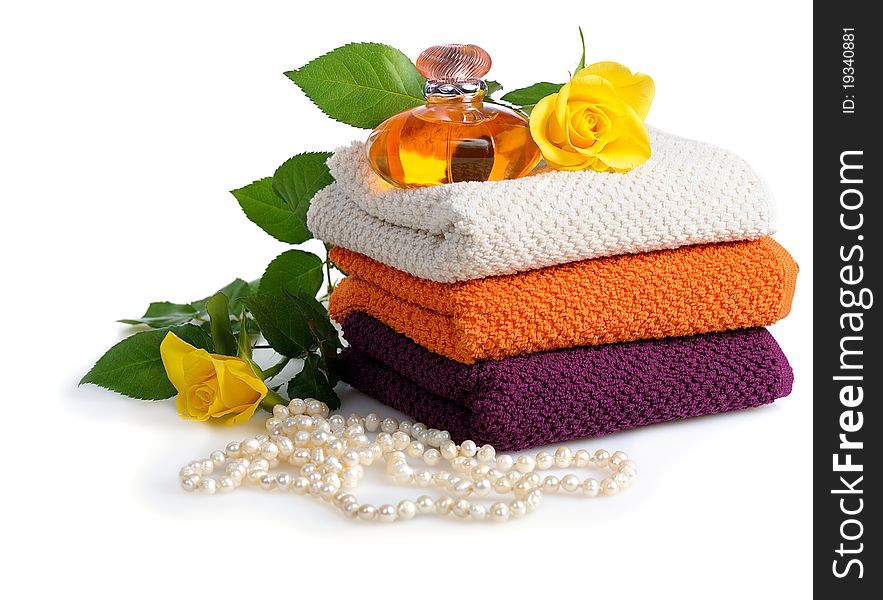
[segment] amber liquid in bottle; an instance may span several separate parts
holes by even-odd
[[[475,94],[456,98],[428,96],[426,105],[395,115],[376,128],[368,139],[368,156],[376,172],[387,181],[400,187],[414,187],[466,181],[481,181],[517,178],[528,174],[540,160],[540,151],[532,140],[525,116],[506,107],[483,102],[483,90]]]
[[[471,181],[503,180],[524,176],[536,166],[540,159],[540,152],[530,135],[528,118],[524,115],[501,105],[484,102],[487,86],[482,80],[491,67],[491,59],[486,51],[472,44],[446,44],[425,49],[416,62],[416,68],[426,79],[424,90],[426,104],[400,113],[381,123],[370,135],[367,144],[368,159],[375,172],[391,184],[405,188]]]
[[[428,97],[426,104],[394,116],[380,124],[368,139],[368,157],[377,173],[387,181],[400,187],[414,187],[462,181],[486,181],[522,177],[534,169],[540,158],[540,152],[530,135],[525,117],[506,107],[483,102],[483,90],[471,96],[461,96],[456,99]]]

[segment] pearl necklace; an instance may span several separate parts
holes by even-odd
[[[410,519],[419,514],[449,515],[476,520],[505,521],[534,510],[546,495],[561,491],[590,497],[615,494],[632,483],[637,473],[635,464],[622,452],[576,450],[562,446],[553,454],[541,451],[534,456],[497,454],[491,445],[477,446],[471,439],[455,445],[447,431],[427,428],[424,424],[389,417],[382,420],[376,414],[343,416],[339,414],[331,415],[327,405],[317,400],[292,399],[288,406],[276,405],[265,426],[268,432],[243,441],[228,443],[225,450],[212,452],[208,459],[193,461],[180,471],[181,486],[188,491],[200,491],[207,494],[231,491],[245,483],[267,490],[280,490],[309,495],[332,504],[349,517],[369,521],[391,522]],[[448,492],[435,500],[427,495],[379,506],[359,503],[349,491],[355,488],[363,475],[363,468],[383,459],[387,472],[398,484],[422,487],[435,486]],[[543,477],[536,472],[554,467],[567,468],[572,466],[605,469],[612,473],[601,481],[591,477],[584,480],[573,474]],[[468,500],[469,496],[485,497],[493,492],[503,496],[512,495],[514,500],[485,504]],[[411,467],[408,457],[422,460],[427,467],[436,467],[445,460],[451,470],[432,470]],[[269,473],[284,462],[300,468],[298,476],[285,472]],[[224,475],[217,478],[209,477],[213,472],[223,470]],[[375,440],[371,441],[366,433],[378,431]]]

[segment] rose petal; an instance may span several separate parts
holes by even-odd
[[[184,376],[183,357],[197,349],[195,347],[182,340],[171,331],[163,338],[160,347],[160,352],[162,361],[167,375],[170,381],[177,391],[187,388],[187,384]]]
[[[212,417],[227,413],[231,409],[248,406],[264,397],[268,390],[264,382],[257,377],[249,366],[240,360],[234,361],[216,362],[219,403],[212,413]]]
[[[615,124],[615,129],[617,133],[617,138],[606,145],[598,154],[599,160],[615,170],[628,170],[646,161],[650,157],[651,153],[649,134],[643,122],[634,110],[629,110],[630,114],[617,120]]]
[[[630,70],[622,64],[608,61],[593,64],[578,72],[576,76],[589,75],[596,75],[605,78],[612,84],[620,98],[635,110],[637,114],[642,120],[646,119],[655,94],[655,84],[650,76],[640,73],[632,74]]]
[[[532,111],[530,121],[530,129],[533,139],[540,149],[545,160],[552,168],[567,170],[581,169],[587,166],[585,158],[571,148],[560,148],[560,143],[569,145],[565,133],[555,120],[555,111],[557,100],[557,94],[553,94],[540,100]],[[564,134],[563,139],[559,140],[550,139],[549,130],[551,130],[557,139],[559,134]]]

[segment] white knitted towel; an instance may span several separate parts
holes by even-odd
[[[386,184],[370,169],[362,142],[340,149],[327,161],[335,182],[315,195],[307,215],[309,229],[317,238],[355,251],[420,278],[448,282],[514,273],[578,260],[672,248],[695,244],[753,239],[773,233],[772,210],[764,184],[743,160],[724,149],[651,130],[652,156],[646,163],[624,174],[584,171],[557,171],[549,169],[521,179],[491,182],[466,182],[403,190]]]

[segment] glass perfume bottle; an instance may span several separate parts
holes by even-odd
[[[368,138],[367,153],[370,164],[378,175],[393,185],[406,188],[466,181],[482,181],[518,178],[530,172],[540,160],[540,151],[531,137],[527,116],[501,105],[483,102],[488,88],[482,78],[490,69],[491,59],[487,52],[475,45],[450,44],[430,47],[421,54],[416,63],[417,68],[427,80],[424,91],[426,103],[393,116],[379,125]]]

